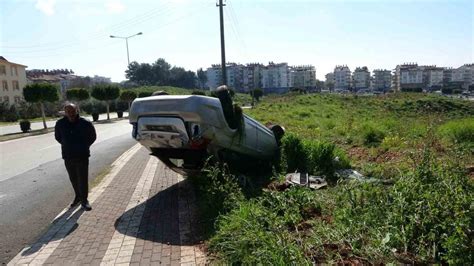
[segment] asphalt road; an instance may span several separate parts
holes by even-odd
[[[46,230],[50,223],[63,209],[69,205],[74,196],[60,152],[60,146],[55,142],[53,132],[44,135],[19,139],[0,143],[0,260],[0,264],[8,263],[19,251],[38,237]],[[126,119],[115,122],[95,125],[98,137],[97,141],[92,145],[89,170],[89,179],[92,180],[103,171],[124,152],[137,143],[131,137],[131,127]]]

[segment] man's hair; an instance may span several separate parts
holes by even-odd
[[[77,105],[72,102],[66,102],[63,107],[64,108],[69,107],[69,106],[74,108],[77,109]]]

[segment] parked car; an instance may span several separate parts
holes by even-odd
[[[252,165],[268,165],[279,153],[279,142],[284,133],[284,129],[279,126],[266,127],[243,113],[235,112],[229,93],[225,90],[218,92],[218,98],[196,95],[167,95],[153,96],[135,99],[132,104],[129,115],[130,122],[133,126],[132,136],[171,169],[181,174],[186,175],[194,174],[200,171],[209,155],[218,160],[226,162],[243,170]]]

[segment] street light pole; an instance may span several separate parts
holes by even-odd
[[[125,39],[126,42],[127,56],[128,65],[130,65],[129,55],[128,40],[130,38],[138,35],[142,35],[144,33],[140,32],[126,37],[122,37],[118,36],[110,35],[110,38],[116,38]]]

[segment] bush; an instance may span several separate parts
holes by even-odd
[[[371,126],[365,126],[362,132],[363,144],[370,147],[377,146],[382,142],[385,136],[385,134],[382,130],[375,128]]]
[[[455,143],[466,144],[470,144],[474,145],[474,119],[470,118],[458,120],[448,122],[439,127],[438,132],[441,136],[446,138]]]
[[[291,235],[304,220],[321,213],[321,208],[318,202],[314,200],[314,193],[303,188],[293,188],[282,193],[274,192],[268,192],[258,199],[242,202],[229,213],[220,217],[217,223],[218,232],[210,241],[210,250],[230,264],[259,265],[293,265],[305,265],[310,262],[305,258],[303,250]]]
[[[308,165],[307,161],[308,155],[300,138],[293,134],[289,133],[282,138],[282,146],[281,144],[282,152],[282,169],[286,169],[286,173],[291,173],[297,171],[304,172],[308,172]]]
[[[5,108],[8,110],[3,114],[3,118],[5,122],[14,122],[18,121],[19,118],[18,113],[16,109],[15,105],[10,105],[12,106]]]
[[[194,95],[199,95],[206,96],[205,92],[200,90],[193,90],[191,94]]]
[[[331,143],[318,141],[303,141],[295,135],[289,133],[282,138],[282,169],[286,169],[287,173],[298,171],[318,175],[324,175],[328,181],[335,183],[335,170],[343,168],[349,168],[350,164],[348,159],[344,152]]]
[[[25,133],[30,130],[31,130],[30,125],[31,125],[30,121],[26,120],[21,120],[20,123],[20,127],[21,131]]]
[[[379,249],[379,256],[394,256],[399,261],[414,263],[444,263],[462,265],[472,265],[474,258],[472,251],[472,227],[474,220],[472,209],[474,186],[460,166],[450,162],[435,162],[430,153],[426,150],[422,160],[413,171],[403,174],[392,187],[387,188],[374,183],[365,183],[357,182],[348,184],[338,193],[335,223],[346,229],[351,236],[351,246],[363,249],[367,246],[372,246]],[[360,252],[370,252],[370,250]]]
[[[143,91],[138,93],[138,98],[148,97],[152,95],[152,92]]]
[[[81,105],[81,109],[88,114],[97,113],[105,113],[106,111],[106,107],[105,103],[100,101],[95,100],[91,100]]]

